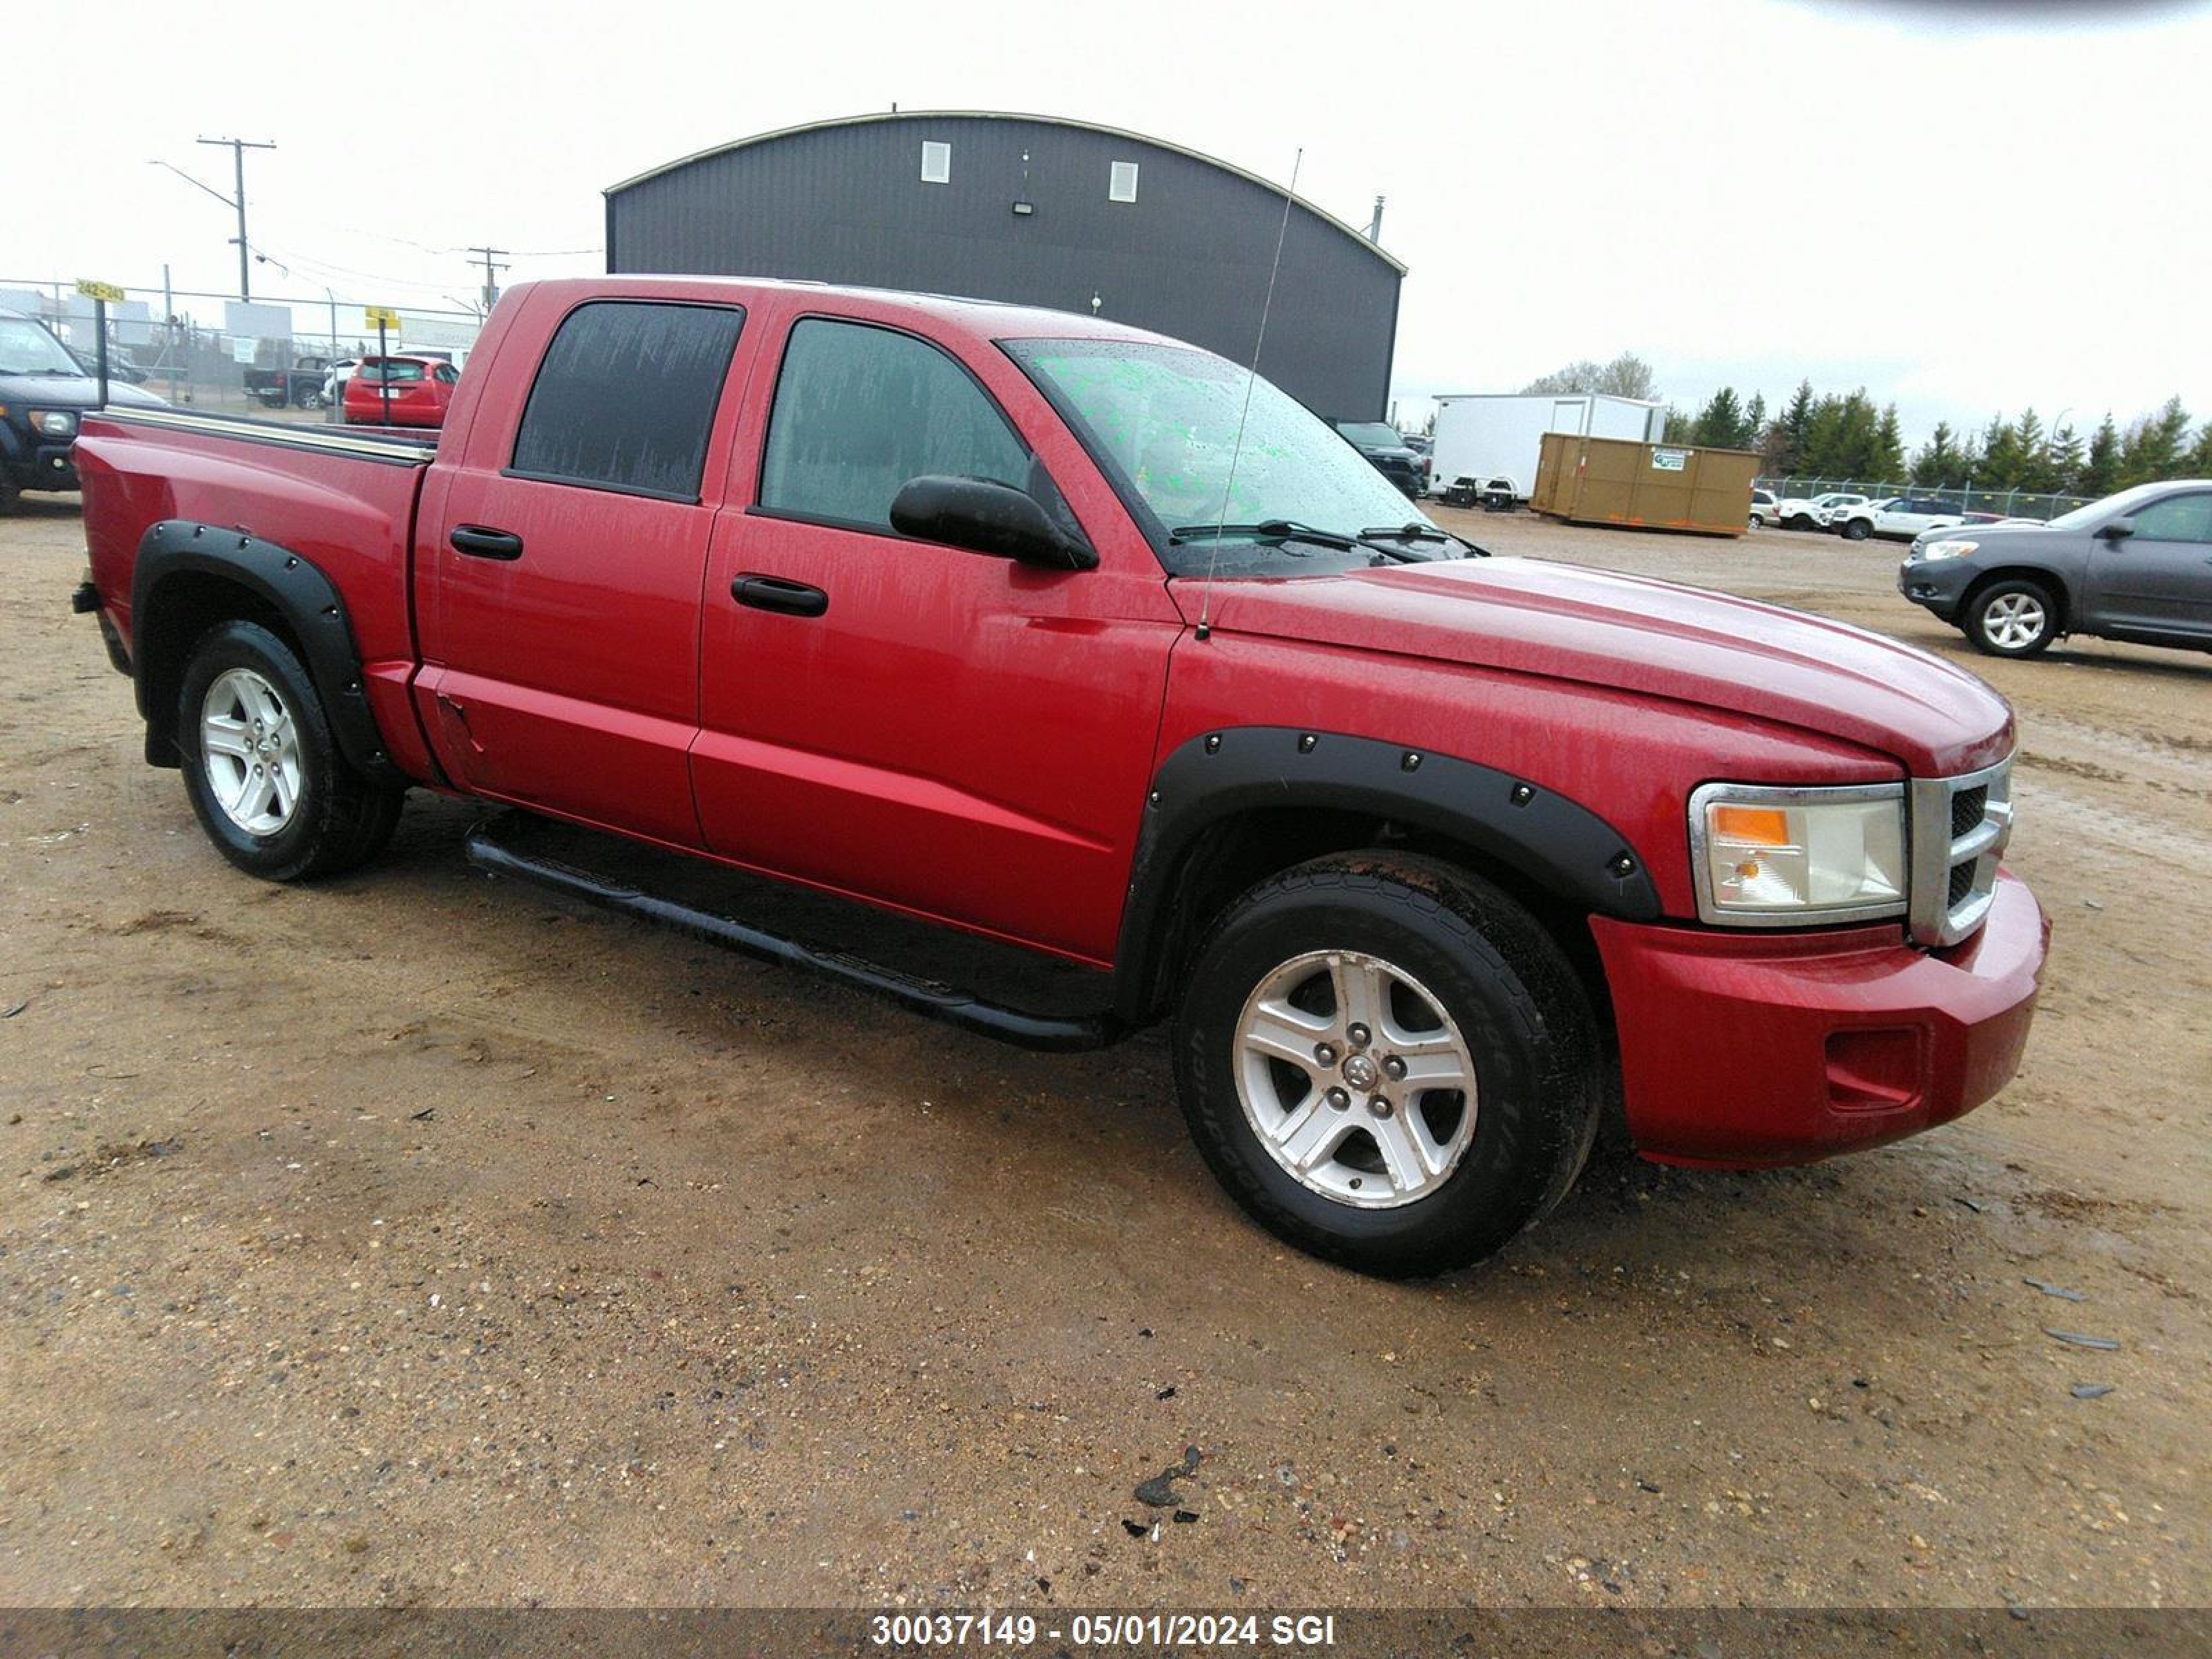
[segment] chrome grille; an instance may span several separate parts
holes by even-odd
[[[1970,935],[1983,923],[1991,902],[1999,860],[2008,840],[2012,822],[2009,781],[2012,758],[1991,768],[1946,779],[1915,780],[1911,783],[1909,925],[1915,941],[1934,948],[1955,945]]]

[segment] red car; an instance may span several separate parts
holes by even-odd
[[[2033,896],[2003,867],[2016,732],[2003,699],[1965,670],[1872,633],[1756,603],[1553,562],[1490,557],[1428,522],[1356,450],[1284,393],[1201,349],[1085,316],[808,284],[616,276],[518,286],[499,301],[435,447],[416,439],[131,409],[90,415],[77,446],[93,572],[78,595],[137,689],[150,763],[178,768],[206,835],[242,871],[287,882],[350,868],[384,846],[410,787],[507,805],[467,844],[480,865],[883,993],[917,1011],[1030,1045],[1069,1048],[1170,1021],[1177,1092],[1196,1143],[1233,1198],[1287,1241],[1370,1272],[1430,1273],[1493,1251],[1566,1192],[1607,1117],[1648,1158],[1735,1167],[1809,1159],[1898,1139],[1974,1108],[2014,1074],[2035,1004],[2048,927]]]
[[[366,357],[344,384],[342,404],[343,419],[346,424],[423,428],[441,428],[459,379],[459,372],[449,362],[435,357],[393,355]]]

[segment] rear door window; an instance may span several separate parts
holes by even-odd
[[[584,303],[565,318],[544,355],[518,429],[509,476],[685,501],[698,501],[709,435],[744,319],[742,308],[609,300]]]
[[[907,481],[933,473],[984,478],[1019,489],[1032,488],[1030,453],[996,405],[969,372],[939,348],[913,336],[872,325],[817,318],[796,323],[786,349],[771,415],[759,492],[759,506],[773,513],[890,535],[891,501]]]

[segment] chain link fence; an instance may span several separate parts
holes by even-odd
[[[2097,498],[2059,493],[1978,488],[1972,486],[1929,487],[1897,480],[1869,480],[1806,477],[1760,477],[1753,481],[1756,487],[1769,489],[1779,499],[1811,499],[1827,493],[1853,493],[1875,500],[1899,496],[1941,502],[1948,508],[1963,513],[1990,513],[2003,517],[2046,521],[2084,505]]]
[[[246,303],[226,296],[146,287],[125,287],[125,301],[107,307],[108,368],[112,382],[131,384],[172,404],[216,412],[304,421],[337,421],[343,380],[360,358],[380,351],[380,332],[365,323],[374,299],[266,297]],[[90,374],[99,344],[93,304],[76,294],[74,283],[0,278],[0,308],[34,316],[58,336]],[[456,309],[396,307],[400,326],[384,331],[381,349],[442,356],[462,365],[483,326],[480,313]]]

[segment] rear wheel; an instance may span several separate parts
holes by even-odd
[[[2008,578],[1987,585],[1972,596],[1964,610],[1962,626],[1971,643],[1987,654],[2017,658],[2033,656],[2045,650],[2057,636],[2058,612],[2054,597],[2041,584],[2027,579]]]
[[[177,735],[188,797],[205,833],[232,864],[269,880],[289,881],[337,873],[372,858],[388,841],[399,817],[404,792],[370,783],[338,751],[311,679],[289,645],[258,623],[233,620],[211,629],[196,643],[188,660],[179,696]]]
[[[1526,911],[1475,877],[1435,859],[1369,855],[1316,860],[1259,884],[1230,908],[1199,950],[1178,1017],[1176,1050],[1179,1097],[1199,1149],[1231,1196],[1263,1225],[1297,1247],[1358,1269],[1395,1277],[1462,1267],[1494,1251],[1556,1204],[1582,1165],[1595,1129],[1600,1094],[1595,1024],[1582,989],[1559,949]]]
[[[1763,514],[1758,511],[1753,511],[1749,516],[1749,524],[1753,528],[1763,528],[1765,522]]]

